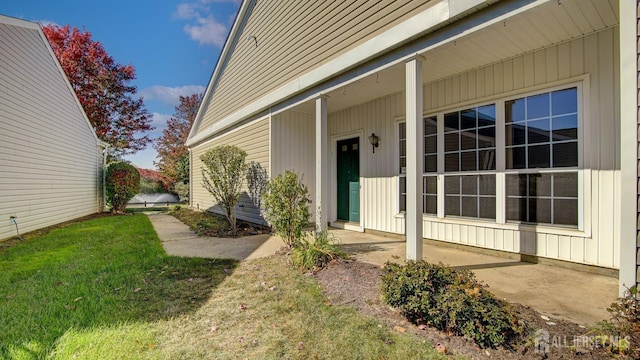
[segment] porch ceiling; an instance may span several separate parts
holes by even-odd
[[[468,34],[463,37],[423,53],[426,58],[423,68],[423,77],[426,83],[435,81],[519,55],[584,36],[619,24],[618,0],[561,0],[551,1],[481,30]],[[392,66],[360,79],[345,84],[328,93],[328,112],[337,111],[387,95],[404,91],[405,81],[404,66],[401,64]],[[313,113],[314,109],[313,101],[298,106],[297,110]]]

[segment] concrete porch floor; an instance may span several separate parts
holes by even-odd
[[[609,313],[605,310],[618,296],[618,279],[611,277],[548,265],[535,264],[429,244],[425,242],[423,246],[423,258],[429,262],[446,264],[452,266],[472,270],[478,278],[489,286],[489,290],[499,298],[529,306],[547,316],[569,320],[581,324],[592,325],[601,320],[609,319]],[[401,239],[366,233],[355,232],[339,229],[331,229],[331,233],[337,237],[345,250],[360,261],[380,265],[388,261],[403,263],[406,257],[406,242]]]

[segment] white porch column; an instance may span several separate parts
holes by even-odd
[[[405,63],[406,75],[406,149],[407,154],[406,161],[406,206],[405,219],[407,260],[422,260],[422,229],[423,183],[422,179],[423,171],[423,92],[422,69],[422,58],[417,56]]]
[[[316,197],[315,201],[316,221],[316,230],[323,230],[327,228],[329,192],[328,189],[329,178],[328,167],[328,138],[327,115],[327,98],[323,96],[316,99],[315,104],[316,109],[315,124],[315,177]]]
[[[619,254],[620,258],[619,283],[619,291],[622,296],[625,289],[636,284],[637,280],[637,236],[638,162],[638,80],[637,18],[638,10],[636,1],[621,1],[619,2],[620,10],[620,34],[619,38],[620,60],[620,128],[620,189],[618,203],[620,207],[619,212],[620,216],[618,225],[620,240]]]

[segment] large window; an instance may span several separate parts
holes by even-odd
[[[578,164],[578,113],[577,88],[574,87],[505,101],[505,120],[506,166],[507,170],[517,170],[516,174],[506,174],[506,220],[534,223],[578,226],[578,183],[577,170],[567,171],[572,168],[576,168]]]
[[[576,86],[513,98],[498,99],[492,103],[448,111],[424,118],[423,187],[423,213],[443,216],[490,219],[501,222],[505,220],[526,223],[577,226],[579,210],[578,171],[579,157],[579,94]],[[404,122],[399,124],[399,210],[406,211],[406,126]],[[497,174],[504,177],[504,185],[497,185]],[[498,198],[505,200],[505,205],[499,205]],[[505,214],[501,219],[495,219],[498,213]],[[437,187],[440,180],[444,182],[442,188]],[[444,210],[438,215],[438,209]]]
[[[424,147],[423,158],[424,163],[423,190],[423,213],[437,215],[437,151],[438,147],[437,134],[437,116],[423,118],[423,143]],[[399,210],[405,212],[406,208],[406,123],[401,121],[398,125],[399,143],[399,191],[400,195]]]

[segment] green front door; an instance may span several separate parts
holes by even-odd
[[[354,222],[360,222],[359,209],[359,138],[342,140],[337,142],[337,216],[338,220],[344,220]]]

